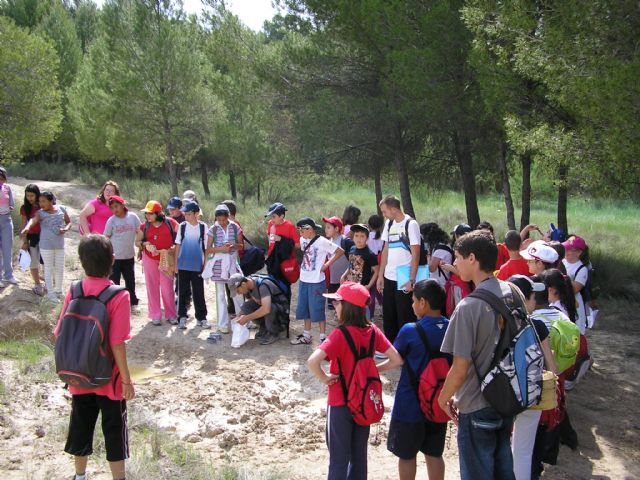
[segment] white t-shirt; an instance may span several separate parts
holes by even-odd
[[[397,267],[411,264],[412,257],[411,252],[402,240],[406,235],[407,230],[404,225],[410,221],[408,228],[409,238],[409,245],[421,245],[421,239],[419,226],[418,222],[413,219],[406,213],[404,219],[400,222],[393,221],[389,227],[389,222],[387,222],[381,236],[382,240],[388,243],[388,251],[387,262],[384,273],[384,278],[395,282],[397,278]]]
[[[432,252],[432,258],[437,258],[443,261],[444,263],[452,265],[453,263],[453,258],[452,254],[448,251],[444,249],[437,249]],[[430,272],[430,278],[435,279],[438,283],[444,287],[446,283],[447,279],[446,273],[441,267],[437,267],[435,272]]]
[[[382,250],[384,246],[384,241],[381,237],[376,240],[376,232],[370,232],[368,240],[367,239],[367,244],[370,250],[377,256]]]
[[[302,259],[300,275],[300,281],[307,283],[319,283],[325,281],[325,273],[320,270],[326,261],[328,256],[332,256],[339,246],[324,237],[319,236],[309,248],[306,248],[313,239],[300,238],[300,247],[304,253]]]
[[[208,226],[203,222],[199,222],[195,225],[191,225],[190,223],[185,221],[185,228],[184,239],[181,234],[182,230],[182,224],[177,228],[175,243],[181,246],[178,259],[178,267],[180,270],[195,271],[201,271],[204,260],[204,254],[202,250],[202,243],[206,247],[207,239],[207,234]],[[202,242],[200,239],[200,223],[204,228],[204,234]]]
[[[550,307],[546,308],[537,309],[531,314],[531,318],[544,322],[548,330],[550,331],[553,324],[557,321],[570,321],[569,317],[564,313],[560,311],[555,308]]]
[[[565,259],[563,259],[563,263],[566,269],[567,273],[571,280],[579,283],[585,286],[588,279],[588,267],[580,268],[583,264],[580,260],[572,264]],[[576,323],[580,329],[581,334],[584,335],[586,330],[587,318],[590,308],[589,306],[584,304],[581,293],[579,292],[575,294],[578,317]],[[580,270],[576,276],[578,269]]]

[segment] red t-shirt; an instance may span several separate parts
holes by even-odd
[[[292,239],[297,247],[300,243],[300,236],[296,227],[290,220],[286,220],[281,224],[275,226],[275,235]],[[275,241],[272,230],[274,226],[270,219],[267,226],[267,235],[269,239],[269,246],[267,256],[269,256],[275,246]],[[293,248],[291,257],[295,256],[295,248]]]
[[[174,244],[174,240],[168,227],[163,220],[160,225],[156,227],[152,224],[149,224],[145,241],[150,243],[155,246],[157,250],[165,250],[171,248]],[[179,226],[173,218],[165,217],[172,224],[174,235],[177,234]],[[154,260],[159,261],[161,256],[157,253],[154,257],[145,247],[144,250],[145,255]],[[140,230],[144,231],[145,222],[140,225]]]
[[[108,338],[111,347],[125,343],[131,338],[130,329],[130,296],[128,290],[123,290],[110,300],[106,307],[110,318]],[[95,389],[85,389],[69,386],[70,394],[84,394],[93,393],[106,396],[112,400],[122,400],[122,386],[118,368],[114,360],[111,382]],[[83,290],[85,295],[93,295],[98,296],[101,291],[109,285],[113,285],[112,281],[107,278],[88,277],[83,280]],[[54,330],[54,336],[58,337],[64,313],[71,298],[71,289],[69,289],[65,297],[58,322]]]
[[[354,366],[354,357],[342,332],[336,328],[318,348],[325,352],[330,363],[329,372],[337,375],[340,373],[337,359],[340,359],[340,363],[343,372],[346,376],[350,376]],[[346,326],[351,335],[358,350],[362,347],[368,349],[370,340],[370,336],[374,330],[376,337],[374,345],[376,351],[384,353],[391,347],[391,344],[382,331],[375,324],[365,328],[350,326]],[[337,382],[328,387],[328,399],[327,404],[330,406],[344,406],[346,403],[342,389],[341,382]],[[347,385],[350,379],[346,377]]]
[[[532,274],[529,271],[527,260],[522,258],[520,259],[511,259],[501,266],[496,276],[500,280],[505,281],[513,275],[519,274],[529,276]]]
[[[41,230],[40,223],[31,226],[28,231],[28,234],[39,234]],[[30,216],[26,219],[28,221],[36,216],[37,212],[40,208],[38,204],[34,204],[36,205],[32,205]],[[26,217],[25,209],[24,204],[20,209],[20,215]]]
[[[499,270],[503,264],[504,264],[509,261],[510,258],[508,249],[504,243],[499,243],[497,244],[498,250],[498,256],[497,258],[495,270]]]

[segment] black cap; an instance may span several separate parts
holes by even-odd
[[[318,226],[312,218],[308,217],[304,217],[299,220],[296,224],[298,228],[306,228],[310,227],[316,229],[320,228]]]
[[[469,225],[465,223],[462,223],[455,226],[452,232],[453,235],[459,236],[463,235],[472,231],[472,229]]]
[[[364,232],[368,234],[370,232],[370,228],[367,225],[363,224],[354,224],[350,226],[350,231],[354,232],[359,231]]]

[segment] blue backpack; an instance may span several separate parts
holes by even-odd
[[[468,295],[485,301],[499,314],[500,337],[487,373],[481,374],[474,364],[484,398],[502,417],[511,417],[539,403],[542,393],[542,383],[544,359],[539,339],[534,326],[526,313],[523,305],[517,306],[515,298],[521,296],[512,290],[516,287],[511,286],[512,294],[503,300],[485,289],[477,289]]]

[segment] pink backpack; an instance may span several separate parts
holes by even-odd
[[[470,283],[462,281],[456,274],[451,274],[445,283],[446,301],[446,316],[450,318],[457,304],[462,299],[471,293],[472,289]]]
[[[346,326],[340,326],[340,330],[343,334],[355,359],[353,370],[349,378],[348,385],[339,358],[338,363],[340,374],[340,380],[344,396],[355,423],[364,427],[380,421],[384,413],[384,407],[382,397],[382,386],[377,368],[374,361],[375,330],[372,331],[368,349],[361,347],[359,352]]]

